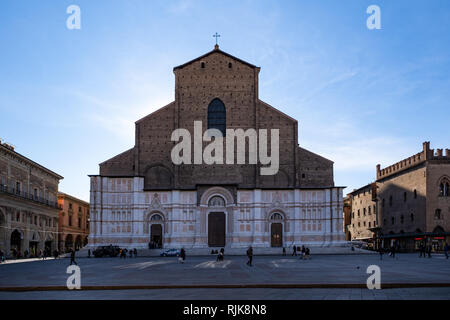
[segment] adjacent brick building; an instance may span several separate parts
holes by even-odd
[[[136,122],[134,147],[100,164],[100,175],[91,175],[91,231],[89,243],[93,246],[115,244],[126,247],[194,247],[198,248],[217,247],[245,247],[249,245],[260,247],[282,247],[300,243],[319,246],[337,244],[344,242],[342,211],[342,187],[334,186],[333,171],[333,162],[298,146],[298,122],[258,98],[260,68],[222,51],[216,46],[214,50],[198,58],[174,68],[175,80],[175,101]],[[280,164],[278,173],[274,175],[260,175],[262,164],[214,164],[186,164],[176,165],[172,162],[171,151],[176,143],[171,138],[173,131],[182,127],[194,136],[194,121],[201,121],[204,129],[214,128],[223,132],[227,129],[279,129],[279,144]],[[249,159],[248,145],[244,158]],[[201,142],[200,146],[204,148],[209,143]],[[192,140],[192,150],[198,147]]]
[[[374,234],[373,229],[379,226],[377,212],[376,201],[374,201],[376,197],[376,184],[371,183],[351,192],[348,196],[350,200],[349,206],[351,211],[350,218],[350,223],[349,227],[350,239],[352,240],[367,241],[370,247],[374,247],[373,242]]]
[[[376,182],[365,186],[350,193],[352,217],[351,222],[351,239],[367,241],[388,248],[395,242],[399,244],[401,250],[410,251],[416,250],[420,243],[432,244],[434,250],[442,250],[445,242],[450,243],[450,150],[430,149],[430,142],[424,142],[422,151],[410,157],[384,168],[377,164],[376,173]],[[369,215],[370,207],[373,214],[375,207],[377,215]]]
[[[381,219],[381,237],[385,246],[389,246],[392,241],[398,240],[402,248],[412,250],[417,247],[420,242],[425,241],[432,243],[435,250],[441,250],[445,241],[450,242],[450,195],[449,191],[450,179],[450,149],[445,149],[445,155],[442,149],[430,149],[430,142],[424,142],[422,151],[408,158],[382,169],[380,165],[377,165],[377,178],[379,214]]]
[[[89,203],[64,193],[60,192],[58,194],[58,203],[60,208],[58,224],[58,236],[59,250],[62,252],[66,252],[72,249],[77,250],[85,246],[88,242],[90,217],[89,212]]]
[[[8,257],[19,254],[23,257],[26,252],[30,256],[34,256],[47,249],[51,251],[57,248],[58,207],[57,200],[57,195],[59,182],[63,177],[39,164],[16,152],[13,146],[0,142],[0,248]]]

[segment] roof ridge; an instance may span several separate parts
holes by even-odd
[[[183,64],[177,66],[173,68],[173,70],[180,69],[184,68],[184,67],[208,56],[214,53],[220,53],[231,58],[236,60],[251,67],[252,68],[260,68],[246,61],[236,57],[218,48],[218,47],[202,55]]]

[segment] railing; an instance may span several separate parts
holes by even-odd
[[[11,188],[6,185],[0,185],[0,192],[6,193],[18,197],[29,200],[55,208],[59,208],[58,203],[53,201],[50,201],[41,197],[36,196],[30,193],[24,192],[20,190],[14,189],[16,188]]]

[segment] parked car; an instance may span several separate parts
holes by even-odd
[[[168,249],[164,251],[160,254],[160,256],[165,257],[172,257],[176,256],[176,257],[180,256],[180,252],[181,253],[179,249]]]
[[[115,257],[119,254],[120,250],[121,249],[117,246],[99,246],[93,251],[93,255],[96,257],[105,257],[103,256]]]

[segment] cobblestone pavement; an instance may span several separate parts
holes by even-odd
[[[431,258],[419,258],[414,254],[400,254],[396,259],[386,256],[381,260],[377,255],[314,255],[311,260],[300,260],[296,257],[288,256],[254,256],[254,267],[246,266],[246,257],[238,256],[226,258],[224,262],[215,262],[215,256],[189,257],[183,265],[175,258],[81,258],[77,261],[81,271],[81,286],[121,286],[125,286],[178,285],[253,285],[332,284],[365,284],[368,276],[366,270],[369,265],[378,265],[381,269],[381,285],[391,283],[414,284],[435,283],[437,288],[402,288],[375,290],[356,288],[320,288],[292,289],[256,288],[234,289],[217,288],[211,289],[180,289],[116,290],[46,291],[8,292],[0,290],[0,299],[92,299],[218,299],[450,299],[450,287],[437,287],[439,284],[450,283],[450,262],[441,255],[436,255]],[[65,286],[68,276],[66,269],[69,264],[69,259],[60,259],[0,265],[0,287],[47,286]]]

